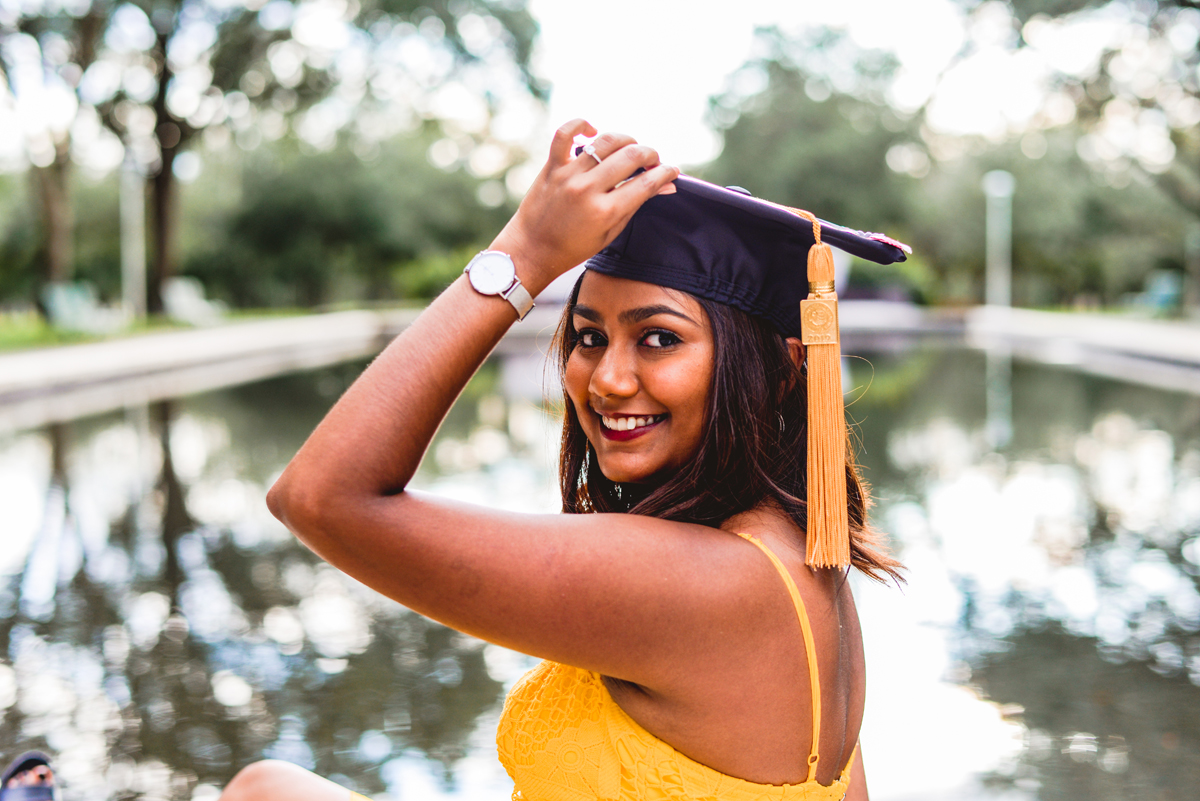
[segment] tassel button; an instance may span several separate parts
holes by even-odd
[[[820,345],[835,344],[839,342],[838,330],[837,305],[834,299],[802,299],[801,304],[802,341],[804,345]]]

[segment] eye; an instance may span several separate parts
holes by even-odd
[[[576,347],[583,348],[592,348],[599,347],[607,343],[602,334],[593,329],[583,329],[585,330],[576,331],[574,337]]]
[[[643,339],[641,343],[648,347],[653,348],[664,348],[679,344],[682,340],[675,334],[669,331],[662,330],[650,331]]]

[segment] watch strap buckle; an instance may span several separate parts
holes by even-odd
[[[536,305],[532,297],[518,277],[514,277],[513,283],[505,290],[499,294],[512,305],[517,312],[519,321],[523,321],[528,314]]]

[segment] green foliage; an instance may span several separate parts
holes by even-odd
[[[0,314],[0,352],[46,346],[82,342],[95,338],[81,332],[56,329],[51,326],[36,312],[28,311],[8,314]]]
[[[767,59],[742,68],[761,70],[767,82],[763,91],[745,99],[727,95],[713,100],[714,111],[735,114],[734,121],[724,128],[724,147],[720,155],[704,169],[704,177],[717,183],[739,185],[759,196],[812,211],[818,216],[857,228],[878,230],[893,227],[904,220],[912,179],[886,168],[888,149],[911,138],[904,121],[864,90],[864,97],[834,92],[786,54],[787,44],[775,30],[759,32],[774,53]],[[860,81],[872,86],[889,67],[864,54],[849,67]],[[844,40],[826,35],[804,50],[809,60],[839,47]]]
[[[910,255],[906,261],[887,265],[881,265],[862,259],[855,260],[849,279],[848,287],[840,295],[846,299],[863,298],[877,298],[909,301],[921,304],[926,304],[940,299],[942,294],[937,278],[925,259],[919,255]]]
[[[928,259],[941,285],[935,296],[952,303],[978,302],[982,298],[984,267],[984,197],[981,189],[982,177],[988,170],[1003,169],[1013,173],[1017,184],[1013,202],[1013,298],[1016,305],[1039,306],[1068,305],[1078,301],[1116,305],[1125,293],[1140,289],[1149,271],[1165,264],[1181,267],[1184,236],[1188,215],[1146,180],[1117,187],[1079,158],[1075,146],[1079,130],[1068,127],[1048,133],[1045,156],[1034,160],[1023,154],[1017,141],[993,147],[977,141],[977,152],[936,163],[913,197],[907,233],[917,254]]]
[[[75,215],[75,280],[88,281],[96,287],[102,299],[108,301],[120,301],[121,294],[120,216],[117,174],[112,174],[99,181],[85,179],[76,182],[73,200]]]
[[[446,252],[433,252],[399,265],[393,271],[393,285],[398,296],[409,298],[432,298],[441,292],[462,273],[466,265],[483,247],[479,245],[471,245]]]
[[[1013,227],[1014,303],[1034,306],[1067,305],[1079,300],[1116,306],[1127,292],[1140,290],[1152,269],[1182,269],[1184,233],[1191,217],[1151,176],[1133,171],[1103,172],[1084,161],[1076,150],[1082,127],[1069,126],[1046,132],[1045,142],[1024,148],[1030,152],[1046,151],[1039,159],[1026,156],[1018,141],[996,144],[973,138],[943,139],[920,128],[919,117],[905,121],[881,102],[880,82],[888,80],[887,61],[846,50],[843,38],[833,34],[814,34],[798,43],[784,40],[777,31],[762,31],[767,57],[743,67],[762,76],[761,90],[745,96],[727,94],[713,100],[714,118],[724,130],[724,150],[703,172],[706,179],[742,186],[762,197],[809,210],[826,219],[860,229],[881,230],[913,245],[916,254],[904,263],[885,267],[857,261],[850,275],[849,297],[908,297],[922,302],[973,303],[982,301],[985,239],[982,176],[991,169],[1006,169],[1016,177]],[[836,92],[834,82],[848,88]]]
[[[1194,0],[1006,0],[1020,48],[1037,42],[1038,31],[1051,24],[1065,28],[1095,15],[1124,23],[1127,32],[1104,48],[1092,69],[1081,73],[1059,73],[1051,77],[1054,85],[1075,102],[1077,119],[1083,130],[1104,139],[1103,148],[1089,147],[1091,158],[1110,170],[1137,173],[1194,216],[1200,217],[1200,141],[1195,108],[1200,96],[1200,42],[1197,37],[1199,3]],[[1144,131],[1131,140],[1120,133],[1120,126],[1133,119]],[[1159,137],[1146,134],[1155,129],[1166,134],[1174,151],[1152,143]],[[982,5],[981,0],[968,0],[969,7]]]
[[[460,171],[447,173],[432,166],[425,157],[428,136],[391,141],[375,161],[365,162],[344,148],[325,154],[303,155],[282,147],[256,153],[244,171],[242,200],[226,215],[221,235],[186,261],[185,272],[202,280],[213,294],[236,306],[309,306],[340,301],[430,296],[441,283],[448,264],[460,257],[441,255],[467,249],[498,231],[513,209],[486,209],[475,197],[481,182]]]
[[[474,91],[490,114],[502,109],[516,89],[544,101],[548,88],[531,73],[529,62],[539,28],[522,0],[366,0],[346,5],[355,51],[365,56],[365,64],[351,67],[326,45],[293,34],[292,17],[311,5],[298,1],[231,3],[214,0],[83,0],[71,4],[35,3],[11,8],[0,28],[0,82],[15,92],[34,83],[8,80],[10,73],[40,61],[49,81],[76,93],[78,108],[119,136],[151,175],[148,231],[150,307],[160,308],[161,281],[174,273],[180,258],[174,233],[189,227],[178,220],[173,160],[204,137],[210,144],[235,138],[246,149],[279,135],[289,122],[348,85],[338,102],[356,106],[330,129],[309,134],[324,149],[337,137],[373,147],[396,120],[411,115],[437,127],[421,97],[457,80]],[[385,206],[407,195],[360,180],[343,191],[305,188],[303,179],[269,181],[250,178],[248,190],[264,185],[303,200],[326,202],[336,219],[319,219],[314,211],[256,197],[262,220],[233,221],[247,239],[218,257],[213,250],[192,259],[192,270],[218,278],[221,290],[248,302],[305,302],[332,294],[363,294],[355,287],[364,281],[369,290],[390,287],[390,263],[413,258],[431,246],[457,245],[464,224],[432,210],[414,210],[415,226],[429,228],[413,235]],[[78,231],[61,203],[32,202],[38,224],[0,218],[0,298],[36,296],[40,272],[57,280],[89,279],[109,298],[117,288],[119,254],[106,215],[115,211],[115,188],[112,197],[83,191],[99,203],[77,204]],[[71,194],[69,134],[55,134],[54,179],[42,193],[48,198]],[[268,254],[270,263],[259,263],[269,239],[278,242],[283,218],[299,221],[283,252]],[[485,125],[473,134],[451,131],[465,149],[490,139]],[[442,189],[426,184],[434,200],[457,215],[463,201],[439,196]],[[423,59],[396,58],[399,51],[414,44],[429,55]],[[7,46],[16,35],[29,35],[20,48]],[[267,275],[249,277],[247,259]],[[517,157],[517,147],[489,140]],[[74,262],[67,243],[80,244]],[[81,81],[83,74],[113,78]],[[186,75],[187,91],[175,92]],[[451,194],[464,186],[450,181]]]
[[[525,0],[363,0],[355,23],[365,30],[370,30],[374,24],[382,20],[387,21],[402,20],[419,25],[425,18],[433,17],[440,21],[445,32],[446,41],[458,58],[468,62],[478,61],[478,56],[466,44],[460,30],[460,21],[469,14],[498,21],[502,32],[502,40],[519,70],[530,93],[541,100],[546,100],[550,94],[547,85],[530,71],[530,61],[539,31],[537,22],[527,9]]]
[[[97,180],[85,179],[77,182],[71,199],[74,220],[75,266],[73,280],[88,282],[95,286],[103,301],[120,300],[121,292],[119,211],[116,174]],[[42,257],[41,221],[37,215],[36,205],[29,201],[33,191],[26,192],[26,175],[0,176],[0,304],[30,305],[43,279],[37,263]]]
[[[38,275],[36,267],[40,249],[35,206],[31,203],[28,183],[23,175],[0,175],[0,306],[18,299],[33,298]]]

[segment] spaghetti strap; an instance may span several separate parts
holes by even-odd
[[[821,714],[821,699],[819,674],[813,635],[806,609],[796,584],[778,557],[763,543],[756,537],[740,532],[736,532],[739,536],[755,545],[767,556],[783,579],[791,596],[801,626],[808,665],[812,700],[813,718],[811,750],[808,759],[809,770],[806,782],[811,782],[815,780],[819,756],[819,749]]]

